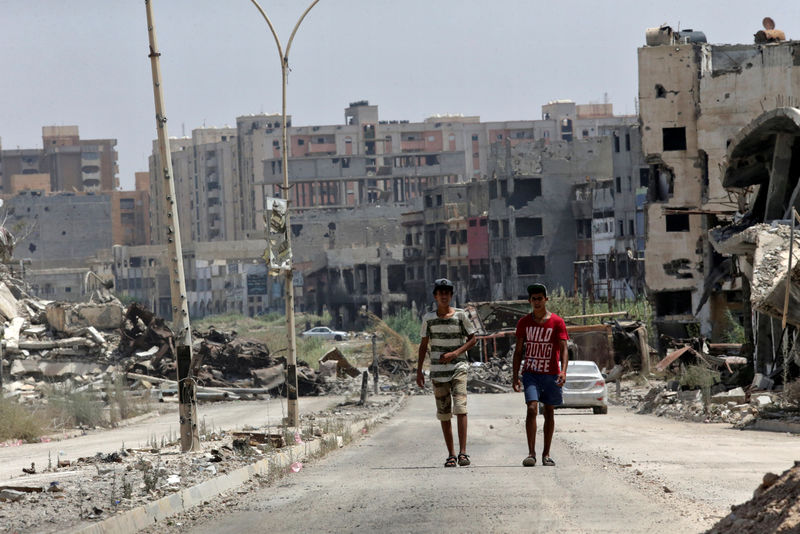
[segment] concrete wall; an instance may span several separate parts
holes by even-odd
[[[14,259],[30,259],[35,269],[51,266],[68,266],[84,264],[86,260],[95,256],[98,250],[111,248],[112,242],[111,205],[109,195],[94,195],[63,193],[46,196],[33,192],[25,192],[5,199],[5,205],[8,215],[6,226],[19,241],[14,252]]]

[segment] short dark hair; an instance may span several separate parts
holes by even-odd
[[[547,289],[545,285],[540,283],[536,283],[528,286],[527,290],[529,297],[535,294],[542,294],[547,298]]]

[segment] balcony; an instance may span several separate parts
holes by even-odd
[[[337,150],[335,143],[312,143],[308,145],[308,153],[313,154],[335,154]]]
[[[425,147],[425,140],[409,140],[407,141],[401,141],[401,152],[411,152],[424,151]]]

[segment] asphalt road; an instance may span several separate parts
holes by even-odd
[[[177,439],[179,428],[178,403],[165,404],[159,404],[161,414],[142,417],[113,430],[88,431],[86,435],[50,442],[0,448],[0,483],[4,483],[12,478],[22,475],[21,469],[34,462],[39,470],[47,467],[49,459],[54,465],[60,457],[74,460],[79,457],[92,456],[99,452],[106,454],[120,450],[123,444],[127,447],[144,447],[154,438],[158,444],[164,438]],[[202,430],[204,424],[208,432],[214,429],[239,430],[246,426],[280,426],[286,410],[284,399],[273,400],[203,403],[198,404],[197,415]],[[304,397],[300,399],[301,414],[323,410],[341,401],[343,397],[330,397]],[[39,475],[25,476],[25,483],[39,483]],[[53,474],[43,475],[47,481],[53,480]]]
[[[552,454],[558,466],[525,468],[524,407],[520,394],[469,396],[469,449],[474,465],[449,469],[442,468],[446,454],[431,396],[412,397],[404,409],[365,438],[308,465],[298,473],[288,475],[272,486],[221,498],[177,524],[157,526],[159,532],[228,533],[261,532],[543,532],[702,532],[729,511],[729,505],[749,499],[766,471],[783,472],[798,458],[799,437],[784,434],[734,430],[725,425],[686,423],[630,413],[619,407],[610,407],[609,415],[592,415],[590,411],[565,410],[556,412],[556,430]],[[536,450],[541,457],[541,435]]]

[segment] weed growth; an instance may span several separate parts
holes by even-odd
[[[0,441],[5,441],[11,439],[20,439],[24,441],[33,441],[43,434],[44,423],[41,417],[32,413],[23,406],[18,404],[12,400],[0,398]]]

